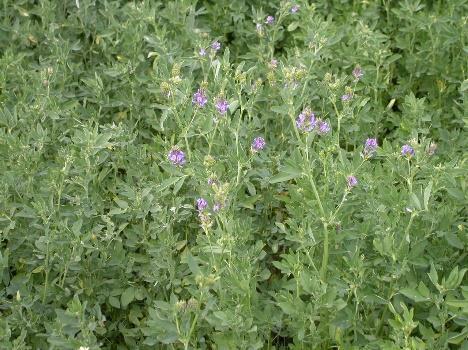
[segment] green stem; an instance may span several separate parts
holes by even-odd
[[[379,323],[377,331],[377,336],[379,336],[381,334],[386,316],[388,311],[388,304],[386,304],[382,313]],[[390,303],[390,299],[391,299],[393,295],[392,291],[393,285],[393,279],[390,283],[388,300],[388,303]]]
[[[326,223],[324,223],[324,243],[322,259],[322,263],[321,267],[320,274],[322,281],[326,281],[326,277],[328,265],[329,249],[329,241],[328,228]]]
[[[397,253],[401,250],[405,241],[409,241],[409,231],[413,223],[414,217],[415,219],[416,214],[414,211],[411,215],[410,219],[404,233],[404,237],[402,239],[398,248]]]
[[[184,349],[187,350],[190,342],[191,337],[195,328],[199,316],[199,312],[197,312],[192,322],[191,327],[187,336],[187,340],[184,344]],[[200,297],[199,305],[201,306],[203,298],[203,292],[202,290]]]
[[[324,208],[317,189],[313,175],[311,171],[309,162],[307,162],[306,167],[306,171],[316,200],[318,204],[324,229],[324,247],[322,259],[322,264],[320,273],[322,281],[326,281],[326,276],[328,263],[329,249],[329,244],[328,223],[324,220],[326,220],[326,216]],[[298,141],[299,145],[302,145],[302,141],[298,131],[296,127],[295,128],[295,123],[292,105],[293,107],[292,99],[289,102],[289,116],[291,120],[292,126],[295,132],[296,137]],[[307,141],[305,147],[308,148]],[[307,157],[308,159],[308,152]]]
[[[197,113],[197,109],[195,109],[195,111],[193,114],[192,119],[191,119],[189,124],[188,124],[186,129],[184,135],[185,142],[188,156],[189,160],[191,157],[191,153],[188,141],[188,137],[187,136],[190,128],[195,118]]]
[[[49,275],[50,272],[49,267],[50,251],[49,247],[50,241],[50,230],[48,226],[46,229],[47,245],[46,249],[45,266],[45,278],[43,294],[42,303],[45,304],[45,302],[47,294]]]
[[[65,280],[67,276],[69,268],[70,265],[74,256],[75,248],[75,246],[73,246],[72,251],[70,258],[65,267],[64,271],[60,285],[61,288],[65,287],[64,286]]]
[[[339,156],[342,163],[343,163],[342,152],[341,153],[340,143],[340,139],[341,121],[342,117],[337,108],[336,104],[334,100],[331,100],[333,106],[336,114],[338,123],[337,126],[337,143]]]
[[[215,128],[210,141],[209,144],[208,155],[212,154],[211,153],[211,151],[214,140],[217,130],[218,126],[218,122],[215,123]]]
[[[239,90],[238,95],[240,106],[240,112],[238,121],[235,134],[236,144],[237,167],[236,186],[239,185],[241,173],[242,166],[239,156],[240,158],[239,151],[239,135],[240,125],[242,117],[244,111],[244,107],[242,103],[242,98],[241,93]]]
[[[324,229],[324,243],[322,259],[322,263],[321,267],[320,274],[322,281],[326,281],[327,267],[328,269],[329,247],[329,240],[328,223],[324,220],[326,220],[326,215],[318,192],[316,186],[315,182],[309,168],[308,169],[308,175],[311,186],[322,216],[322,220]]]
[[[198,312],[195,316],[188,334],[187,340],[184,344],[184,349],[187,350],[190,342],[190,339],[196,325],[199,316]]]

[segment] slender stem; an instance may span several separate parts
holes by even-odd
[[[386,304],[382,313],[377,330],[377,336],[379,336],[380,335],[383,328],[384,322],[385,319],[388,311],[388,304]],[[390,299],[391,299],[393,295],[392,290],[394,281],[392,280],[390,283],[389,290],[388,303],[390,303]]]
[[[318,204],[324,229],[324,246],[323,250],[322,263],[320,275],[322,280],[325,282],[328,263],[329,247],[328,222],[327,224],[326,220],[326,216],[324,208],[314,180],[313,175],[311,171],[309,161],[306,165],[306,170],[307,176],[311,185],[315,198]],[[302,145],[302,141],[298,131],[296,127],[295,128],[295,123],[292,106],[294,106],[291,99],[289,102],[289,116],[291,120],[292,126],[295,132],[296,137],[300,145]],[[308,149],[306,155],[308,160]],[[308,148],[307,141],[305,147]]]
[[[330,99],[334,108],[334,110],[336,114],[338,122],[337,129],[337,134],[338,146],[339,144],[340,135],[341,121],[341,115],[338,110],[336,104],[334,100]]]
[[[71,255],[70,259],[67,263],[65,267],[64,271],[60,285],[61,288],[65,287],[64,286],[65,280],[67,276],[69,268],[70,265],[74,256],[75,250],[75,246],[73,246]]]
[[[342,117],[337,108],[336,104],[334,100],[331,100],[333,106],[336,114],[338,123],[337,126],[337,139],[338,153],[341,161],[343,164],[343,160],[340,145],[340,137],[341,121]]]
[[[397,253],[401,250],[405,241],[409,241],[409,231],[413,223],[413,221],[417,214],[414,211],[411,215],[410,219],[404,233],[404,237],[402,239],[398,248]]]
[[[308,167],[308,175],[309,179],[314,195],[319,206],[320,212],[322,216],[322,220],[324,229],[324,243],[322,259],[322,263],[321,267],[320,274],[322,281],[325,281],[327,272],[329,252],[329,240],[328,223],[324,220],[326,220],[326,215],[318,192],[316,186],[315,182],[311,173],[310,169]]]
[[[196,325],[199,316],[199,312],[197,312],[192,322],[191,327],[187,336],[187,340],[184,344],[184,349],[187,350],[190,342],[191,337]],[[202,303],[203,297],[203,291],[201,291],[200,300],[199,302],[200,308]]]
[[[324,220],[326,216],[326,215],[318,192],[316,186],[315,181],[309,168],[307,170],[310,183],[311,184],[314,195],[319,206],[320,212]]]
[[[209,143],[208,155],[212,154],[211,153],[211,151],[213,143],[217,130],[218,126],[218,122],[215,122],[215,128],[212,135],[211,139]]]
[[[191,119],[189,124],[188,124],[186,129],[185,130],[184,137],[187,150],[188,157],[190,160],[191,156],[191,153],[189,145],[187,136],[190,128],[194,120],[197,113],[198,109],[195,109],[195,111],[193,114],[192,119]]]
[[[411,193],[413,192],[412,187],[412,179],[411,164],[409,159],[407,159],[408,169],[408,177],[407,181],[409,188],[409,192]]]
[[[273,59],[274,55],[275,46],[276,34],[281,21],[283,16],[283,12],[280,12],[279,16],[274,26],[271,39],[270,56],[271,59]]]
[[[184,344],[184,349],[187,350],[190,342],[190,339],[196,325],[199,316],[198,312],[195,316],[188,334],[187,340]]]
[[[45,302],[47,294],[49,275],[50,271],[49,266],[50,254],[50,250],[49,246],[50,242],[50,231],[49,227],[46,227],[46,234],[47,240],[46,251],[45,264],[44,262],[45,268],[45,278],[43,294],[42,303],[45,304]]]
[[[240,112],[236,130],[235,134],[236,142],[236,147],[237,167],[236,186],[239,184],[240,180],[242,164],[241,164],[239,156],[239,135],[240,125],[242,117],[244,110],[244,106],[243,106],[241,93],[239,90],[238,95],[240,106]]]
[[[331,216],[329,222],[333,222],[345,201],[347,197],[350,192],[349,188],[345,189],[345,192],[340,203],[335,210]],[[353,173],[356,173],[360,167],[364,164],[365,160],[364,159],[354,171]]]
[[[323,222],[324,230],[324,243],[322,259],[322,263],[321,267],[320,274],[322,281],[326,281],[326,277],[328,264],[329,250],[329,242],[328,227],[327,223]]]
[[[342,199],[340,203],[337,207],[333,213],[330,218],[330,222],[333,222],[342,206],[346,200],[347,195],[350,193],[349,189],[347,188],[344,193]]]

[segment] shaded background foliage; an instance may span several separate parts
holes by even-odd
[[[0,189],[0,342],[5,349],[152,348],[310,348],[429,349],[467,347],[466,230],[466,1],[341,1],[301,2],[297,14],[290,14],[292,3],[276,1],[16,1],[2,0],[0,23],[0,152],[2,167]],[[363,140],[375,136],[381,146],[378,156],[364,164],[358,174],[359,182],[332,223],[327,281],[319,276],[323,242],[322,221],[314,194],[304,172],[303,154],[288,117],[292,109],[295,116],[308,105],[330,121],[335,132],[337,115],[342,115],[340,139],[317,137],[311,150],[312,164],[326,211],[332,211],[340,202],[347,175],[360,164]],[[210,100],[220,93],[230,100],[229,120],[213,124],[214,107],[199,113],[191,105],[192,94],[205,80]],[[219,197],[227,201],[207,234],[201,229],[193,202],[202,195],[212,204]],[[183,148],[190,144],[189,166],[173,168],[165,158],[174,144]],[[398,157],[399,147],[413,138],[417,156],[409,162]],[[260,133],[267,141],[266,152],[250,157],[250,141]],[[199,57],[199,50],[216,40],[223,46],[217,57]],[[346,106],[338,100],[347,85],[353,90],[353,102]],[[359,64],[365,76],[355,83],[350,73]],[[205,185],[214,173],[224,188]],[[431,140],[438,144],[435,155],[426,154]],[[264,24],[266,15],[275,15],[274,26]],[[278,68],[270,66],[273,58],[278,59]],[[187,126],[194,114],[193,129]]]

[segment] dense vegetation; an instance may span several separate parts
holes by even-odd
[[[270,1],[224,0],[126,1],[104,0],[2,0],[0,7],[0,341],[0,349],[83,349],[468,349],[467,216],[467,40],[467,0],[376,0]]]

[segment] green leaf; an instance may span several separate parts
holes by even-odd
[[[284,105],[282,106],[273,106],[271,107],[271,111],[275,112],[279,114],[282,114],[287,115],[288,113],[288,106]]]
[[[128,204],[126,201],[116,198],[114,198],[114,202],[121,208],[123,209],[127,209],[129,205]]]
[[[279,173],[272,177],[269,182],[272,184],[286,181],[300,177],[303,175],[302,170],[289,165],[280,168]]]
[[[80,231],[82,226],[83,220],[80,218],[74,223],[71,229],[75,236],[79,236],[80,235]]]
[[[468,79],[465,79],[461,84],[460,88],[460,92],[464,92],[464,91],[468,90]]]
[[[428,274],[429,277],[434,286],[439,289],[438,279],[438,275],[433,262],[431,262],[431,268],[429,273]]]
[[[419,198],[415,195],[417,194],[411,193],[410,196],[411,202],[416,209],[421,210],[421,206]]]
[[[464,244],[455,234],[451,233],[446,233],[445,236],[446,239],[449,244],[454,247],[460,249],[464,249]]]
[[[197,262],[196,262],[194,257],[191,253],[190,250],[186,249],[184,252],[184,259],[193,275],[197,276],[198,275],[200,274],[200,269]]]
[[[450,306],[458,308],[468,309],[468,300],[446,300],[445,303]]]
[[[467,339],[468,337],[468,328],[464,327],[466,328],[462,331],[460,332],[450,332],[449,335],[448,342],[452,344],[460,344],[462,341]]]
[[[182,176],[175,184],[173,190],[173,194],[176,195],[179,191],[183,185],[185,181],[186,177],[187,176]]]
[[[423,297],[428,298],[430,297],[430,291],[422,281],[421,280],[418,286],[418,291]]]
[[[287,30],[290,32],[295,30],[299,26],[299,22],[295,21],[297,22],[293,22],[288,25]]]
[[[109,299],[109,304],[115,308],[121,309],[120,308],[120,302],[118,298],[113,296],[110,296]]]
[[[262,198],[262,196],[260,195],[257,195],[253,196],[249,196],[244,198],[239,201],[239,206],[242,207],[250,209],[254,209],[254,204]]]
[[[174,184],[181,179],[179,178],[181,177],[172,177],[170,178],[165,180],[155,188],[156,193],[157,192],[160,192],[166,189]]]
[[[429,300],[429,298],[424,297],[416,290],[412,288],[405,288],[401,290],[400,289],[400,293],[411,299],[416,302],[421,302]]]
[[[297,313],[297,311],[293,304],[289,302],[285,301],[286,302],[279,302],[278,305],[282,310],[285,314],[289,315],[293,315]]]
[[[37,267],[30,273],[34,274],[42,272],[44,270],[44,266],[42,265],[41,265]]]
[[[135,292],[134,294],[134,289],[133,287],[129,287],[122,293],[121,298],[121,306],[124,308],[134,300]]]
[[[431,180],[425,189],[424,192],[424,207],[427,212],[428,210],[428,204],[430,197],[432,189],[433,183]]]

